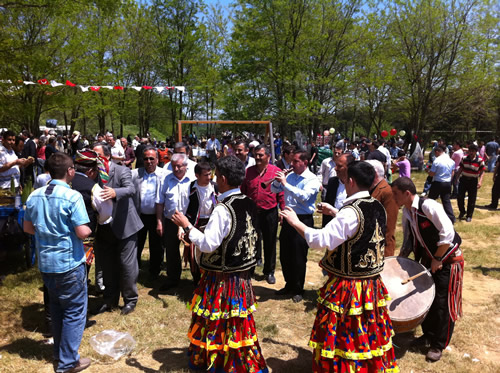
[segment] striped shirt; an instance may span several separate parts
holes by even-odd
[[[476,154],[476,156],[473,160],[469,156],[462,158],[460,165],[462,172],[462,176],[473,178],[479,178],[482,172],[484,172],[485,165],[483,160],[480,156]]]

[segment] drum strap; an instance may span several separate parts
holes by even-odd
[[[462,290],[463,282],[464,260],[451,264],[451,270],[449,283],[448,296],[448,306],[450,314],[450,317],[454,323],[458,318],[462,317]]]

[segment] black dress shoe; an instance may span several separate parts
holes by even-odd
[[[91,314],[96,315],[101,314],[105,312],[111,312],[113,308],[113,307],[109,305],[106,302],[99,307],[91,312]]]
[[[297,294],[293,296],[292,299],[294,303],[298,303],[302,301],[303,300],[303,296],[301,294]]]
[[[275,294],[279,296],[284,295],[291,294],[291,291],[286,287],[283,288],[275,292]]]
[[[465,218],[465,213],[460,213],[458,219],[460,220],[464,220]]]
[[[126,304],[121,310],[121,315],[127,315],[131,313],[135,310],[135,305],[130,304]]]
[[[93,326],[97,323],[96,320],[93,320],[87,319],[85,327],[85,329],[89,328]]]
[[[273,274],[270,274],[266,276],[266,280],[268,284],[272,284],[271,285],[276,283],[276,280]]]

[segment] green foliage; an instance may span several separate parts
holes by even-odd
[[[12,80],[13,84],[0,83],[0,119],[3,127],[26,128],[34,132],[46,118],[57,118],[72,131],[75,127],[87,133],[109,130],[122,134],[125,128],[135,127],[141,135],[154,130],[169,136],[174,134],[178,119],[271,119],[280,133],[289,134],[298,129],[308,134],[334,127],[344,135],[377,133],[394,127],[430,137],[435,130],[458,136],[465,131],[500,131],[498,81],[498,5],[489,0],[393,0],[364,2],[360,0],[235,0],[227,9],[218,4],[207,5],[201,0],[181,0],[123,1],[99,0],[88,2],[34,0],[27,2],[6,2],[0,12],[0,81]],[[159,94],[150,90],[126,91],[101,89],[97,92],[82,92],[80,88],[25,85],[21,81],[35,81],[39,79],[95,85],[152,86],[185,86],[187,91],[169,90]]]

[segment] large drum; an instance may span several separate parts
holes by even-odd
[[[430,272],[423,265],[407,258],[393,256],[385,258],[384,269],[381,276],[391,298],[387,306],[394,330],[397,333],[407,332],[412,330],[422,323],[431,306],[435,296],[435,286]],[[405,284],[401,282],[423,271],[427,272],[426,273]]]

